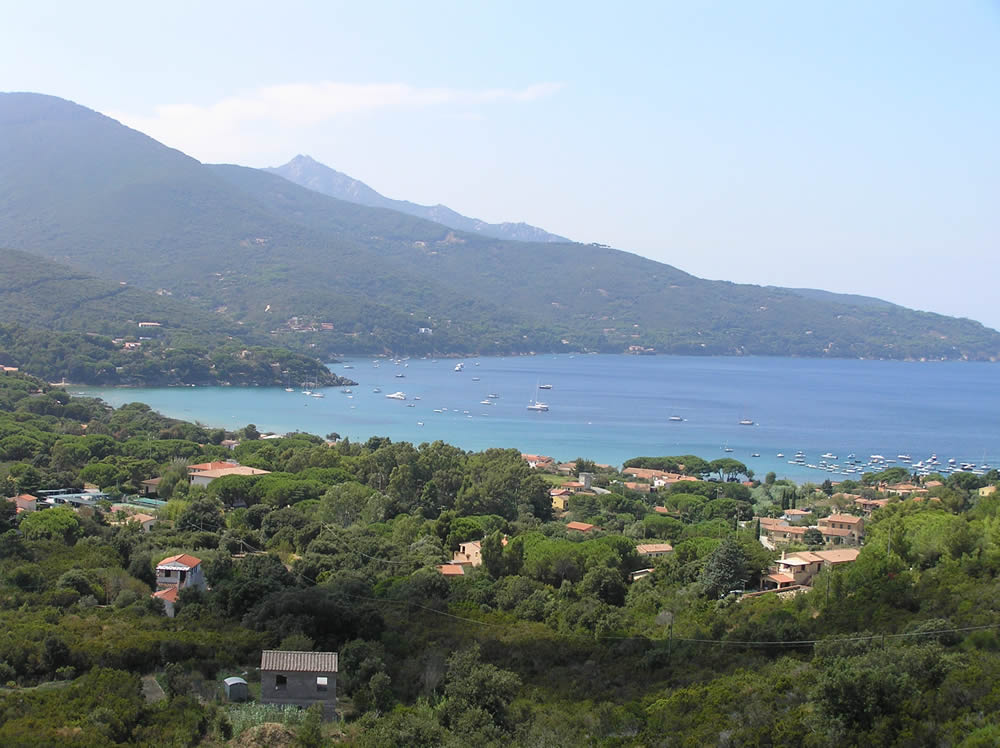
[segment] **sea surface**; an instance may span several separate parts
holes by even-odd
[[[322,399],[304,394],[299,383],[291,394],[281,388],[237,387],[111,388],[70,387],[72,391],[102,398],[115,406],[138,400],[169,416],[233,430],[253,422],[262,432],[303,431],[324,436],[333,432],[356,441],[375,435],[416,443],[442,440],[471,451],[497,446],[568,460],[581,456],[617,466],[634,456],[695,454],[709,460],[727,456],[740,460],[762,477],[768,470],[795,480],[842,479],[845,475],[788,463],[801,450],[805,463],[819,465],[824,454],[837,455],[827,463],[844,464],[850,453],[866,463],[870,455],[910,455],[914,463],[935,454],[943,465],[947,460],[1000,466],[1000,364],[961,362],[915,362],[765,358],[598,355],[550,355],[524,357],[417,360],[359,359],[329,366],[332,370],[359,382],[348,394],[341,388],[321,388]],[[549,405],[549,412],[532,412],[525,407],[536,398]],[[397,390],[406,394],[406,401],[385,398]],[[460,360],[465,370],[454,371]]]

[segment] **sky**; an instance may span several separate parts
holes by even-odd
[[[65,2],[0,0],[0,89],[58,95],[113,117],[203,161],[275,167],[302,153],[365,182],[388,197],[448,207],[489,222],[524,221],[576,240],[609,244],[707,278],[872,295],[921,310],[968,317],[1000,329],[995,290],[1000,257],[1000,0],[791,2],[408,2]]]

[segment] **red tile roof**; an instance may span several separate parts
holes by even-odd
[[[230,461],[216,461],[212,462],[188,465],[187,468],[189,472],[200,472],[208,470],[213,470],[236,467],[237,463]]]
[[[590,524],[586,523],[573,521],[566,524],[566,529],[583,532],[588,532],[595,529],[595,525]]]
[[[176,602],[178,597],[178,587],[170,587],[151,594],[155,598],[162,599],[171,602]]]
[[[636,550],[639,555],[643,555],[663,553],[671,552],[673,549],[671,545],[667,543],[655,543],[651,544],[638,544]]]
[[[465,574],[463,564],[447,563],[445,564],[440,564],[436,567],[443,576],[460,576]]]
[[[824,551],[816,551],[815,555],[819,556],[823,561],[834,564],[856,561],[860,551],[854,547],[849,549],[840,549]]]
[[[157,566],[158,568],[170,565],[179,565],[191,568],[198,566],[201,562],[201,560],[188,554],[181,554],[163,559]]]
[[[861,523],[863,519],[854,515],[838,514],[832,514],[824,519],[828,522],[837,522],[849,524],[856,524]]]

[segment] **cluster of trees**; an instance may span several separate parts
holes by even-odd
[[[340,652],[339,696],[345,724],[320,728],[311,718],[288,724],[305,744],[319,745],[334,732],[353,745],[439,745],[457,741],[528,746],[574,742],[659,743],[669,734],[694,744],[949,744],[987,745],[1000,737],[991,684],[1000,672],[994,581],[1000,569],[1000,498],[981,498],[959,478],[944,487],[966,502],[896,502],[877,512],[865,529],[869,538],[856,564],[820,573],[812,592],[787,601],[772,596],[738,599],[733,590],[753,589],[775,555],[759,545],[751,515],[780,513],[782,499],[831,511],[833,499],[816,486],[794,486],[770,476],[752,487],[725,481],[688,481],[655,495],[616,490],[597,496],[575,496],[567,517],[599,525],[591,533],[572,532],[551,516],[546,482],[509,449],[469,453],[439,442],[414,446],[381,438],[332,445],[306,433],[275,441],[245,438],[234,454],[243,463],[274,471],[270,475],[219,479],[205,489],[188,485],[184,465],[233,454],[216,445],[226,434],[163,417],[138,404],[112,410],[99,401],[72,398],[24,375],[0,377],[0,487],[5,494],[81,483],[86,477],[124,493],[146,476],[158,473],[169,500],[150,533],[99,510],[52,509],[16,516],[12,502],[0,502],[0,696],[0,743],[14,745],[62,742],[68,729],[81,743],[194,744],[249,736],[245,713],[218,702],[218,678],[247,671],[251,684],[261,648],[334,650]],[[156,561],[181,551],[201,557],[211,589],[182,592],[176,619],[165,618],[152,593]],[[434,568],[470,539],[481,541],[483,565],[448,579]],[[138,678],[155,674],[164,682],[169,699],[157,705],[141,699]],[[654,560],[636,554],[636,542],[670,542],[674,553]],[[654,574],[630,583],[629,572],[652,566]]]

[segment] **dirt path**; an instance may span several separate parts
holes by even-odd
[[[165,693],[153,675],[146,675],[142,677],[142,690],[147,702],[154,703],[167,698]]]

